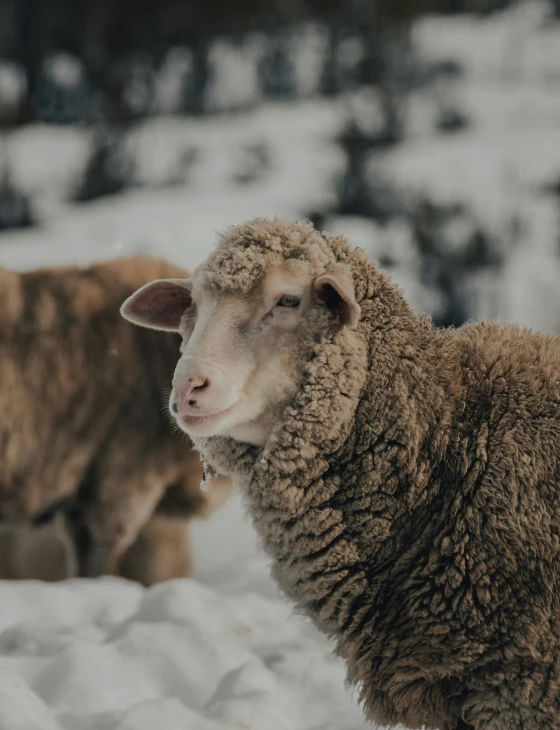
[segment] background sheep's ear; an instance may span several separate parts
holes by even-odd
[[[315,279],[314,288],[319,298],[331,309],[338,312],[344,324],[353,328],[356,326],[360,318],[361,312],[360,306],[356,302],[354,289],[351,275],[345,267],[339,265],[330,268],[323,274]]]
[[[146,284],[129,297],[123,304],[120,311],[123,317],[132,323],[152,329],[168,331],[178,331],[181,317],[192,302],[191,289],[191,282],[187,279],[162,279]]]

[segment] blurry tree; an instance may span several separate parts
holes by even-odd
[[[0,60],[0,230],[29,226],[34,223],[29,196],[18,185],[15,180],[10,162],[10,154],[11,134],[19,118],[22,100],[25,96],[26,88],[25,79],[22,70],[16,63]]]
[[[15,184],[8,163],[4,162],[2,171],[0,173],[0,231],[12,228],[20,228],[29,226],[34,223],[29,197]]]
[[[268,98],[282,98],[294,96],[296,86],[294,65],[290,56],[290,36],[284,29],[273,35],[267,42],[261,59],[259,63],[259,72],[260,84],[263,95]]]
[[[34,113],[42,121],[61,124],[72,123],[79,119],[83,118],[87,108],[88,90],[83,64],[74,56],[67,53],[58,52],[49,54],[42,65],[40,74],[36,83],[34,95],[31,101]]]
[[[349,38],[357,39],[362,50],[359,73],[361,82],[377,83],[384,78],[394,85],[399,83],[398,59],[412,21],[420,13],[428,9],[455,11],[474,5],[502,6],[506,0],[203,0],[41,0],[0,0],[0,19],[6,24],[0,31],[0,54],[18,59],[26,70],[30,101],[40,96],[45,61],[53,55],[63,53],[75,59],[85,71],[84,81],[97,105],[93,108],[109,117],[120,118],[129,112],[127,84],[139,70],[130,59],[143,59],[144,68],[152,72],[162,63],[169,48],[176,46],[186,47],[191,55],[191,82],[185,88],[183,111],[193,113],[204,113],[204,98],[210,75],[209,48],[217,37],[239,38],[259,30],[273,40],[262,72],[271,95],[285,94],[291,83],[286,40],[294,27],[308,21],[319,22],[327,29],[329,40],[322,87],[325,93],[338,93],[344,86],[341,48]],[[71,99],[69,106],[76,116],[81,113]],[[28,102],[27,117],[33,116],[33,107]],[[37,112],[40,116],[45,107],[43,99]]]
[[[500,244],[482,229],[462,205],[446,205],[436,204],[427,200],[419,200],[415,206],[411,216],[415,244],[421,259],[421,280],[428,287],[439,292],[442,304],[441,310],[434,314],[434,323],[439,326],[459,326],[466,322],[471,315],[468,284],[473,277],[486,270],[497,270],[503,263]]]
[[[82,178],[79,182],[73,197],[76,202],[87,202],[97,198],[118,193],[131,186],[134,169],[131,158],[126,149],[124,131],[117,128],[109,128],[100,123],[93,131],[89,155]]]
[[[346,164],[345,169],[336,186],[338,200],[336,210],[337,214],[362,216],[382,222],[396,216],[403,208],[390,189],[380,181],[373,182],[369,173],[372,152],[381,148],[386,148],[398,143],[401,138],[401,131],[389,123],[374,131],[364,131],[357,121],[352,119],[337,140],[346,156]]]

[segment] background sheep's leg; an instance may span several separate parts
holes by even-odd
[[[120,481],[115,479],[107,480],[98,499],[94,504],[84,510],[84,523],[90,537],[90,546],[84,564],[86,577],[96,577],[106,574],[120,574],[120,563],[125,553],[135,541],[141,530],[152,516],[164,490],[163,484],[154,477],[143,479],[139,478]]]
[[[77,550],[80,557],[80,574],[89,577],[111,574],[118,575],[122,573],[124,556],[139,538],[139,543],[131,554],[127,570],[133,571],[132,555],[135,573],[139,573],[138,561],[152,553],[164,555],[166,551],[163,525],[167,524],[170,531],[169,540],[179,547],[178,564],[166,568],[172,572],[183,575],[190,570],[188,566],[190,551],[177,523],[194,517],[207,518],[231,494],[231,480],[216,476],[209,481],[209,491],[200,491],[203,469],[199,455],[180,439],[169,440],[157,451],[139,437],[138,430],[125,430],[113,438],[92,466],[83,481],[78,498],[78,514],[74,520],[78,545],[80,530],[86,537],[84,546]],[[146,576],[138,578],[142,582],[155,582],[149,576],[161,575],[165,572],[163,566],[155,569],[153,565],[160,559],[152,557],[153,567],[146,566]],[[140,533],[152,518],[154,521],[144,535]],[[155,519],[156,514],[169,518],[167,523]]]
[[[181,516],[185,518],[195,517],[201,519],[207,519],[224,503],[229,499],[233,490],[231,479],[220,475],[213,475],[206,483],[206,489],[201,491],[202,468],[197,456],[194,464],[191,458],[186,465],[192,467],[186,469],[179,479],[169,486],[157,508],[158,513],[174,517]]]
[[[192,569],[192,557],[188,520],[162,515],[154,515],[141,530],[136,540],[124,555],[121,566],[121,575],[125,578],[135,581],[147,586],[170,579],[190,576]]]
[[[201,491],[200,486],[202,471],[199,459],[193,452],[186,461],[187,467],[183,475],[167,489],[154,514],[140,531],[135,541],[124,555],[119,572],[123,577],[148,585],[175,578],[186,577],[191,574],[193,561],[190,539],[189,524],[191,518],[206,519],[228,499],[232,491],[231,479],[220,476],[213,476],[207,484],[207,491]]]
[[[29,579],[48,581],[57,581],[75,577],[77,572],[76,558],[71,538],[66,530],[62,519],[58,516],[52,521],[40,526],[25,524],[0,525],[0,579],[24,580]]]

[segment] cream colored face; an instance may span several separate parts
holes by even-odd
[[[193,302],[182,318],[179,329],[183,342],[170,397],[170,408],[180,428],[191,436],[229,436],[241,441],[260,444],[264,442],[268,432],[266,415],[277,411],[278,405],[289,400],[297,390],[299,379],[295,364],[300,328],[313,304],[310,278],[303,262],[288,262],[270,273],[249,295],[218,294],[206,288],[203,280],[193,282],[192,293]],[[199,385],[190,391],[192,383]]]
[[[263,444],[281,411],[298,390],[303,364],[307,357],[316,322],[335,315],[344,324],[355,325],[359,314],[348,274],[339,270],[328,272],[314,279],[305,260],[290,259],[275,267],[248,293],[217,292],[207,285],[202,272],[191,281],[163,280],[143,287],[123,305],[122,314],[130,320],[144,326],[178,331],[182,338],[181,354],[174,375],[169,407],[179,427],[194,439],[198,437],[227,436],[248,443]]]

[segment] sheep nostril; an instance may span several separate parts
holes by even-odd
[[[208,388],[210,384],[210,380],[205,377],[200,377],[189,379],[190,387],[191,392],[199,392],[204,390]]]
[[[188,403],[189,406],[192,406],[196,405],[196,400],[189,400]]]
[[[172,405],[172,409],[173,413],[177,414],[178,412],[178,407],[177,403],[174,402]]]

